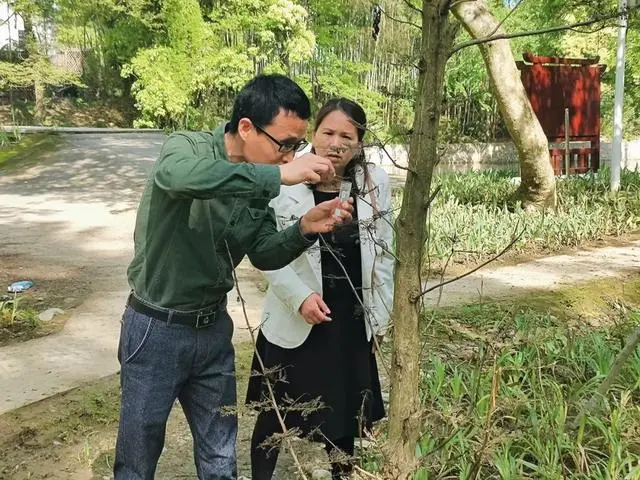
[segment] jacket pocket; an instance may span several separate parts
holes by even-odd
[[[265,218],[267,214],[267,210],[263,209],[258,209],[250,207],[246,207],[249,213],[250,218],[254,221],[260,222]]]
[[[235,226],[230,235],[230,246],[234,249],[241,249],[242,254],[249,250],[256,240],[258,234],[262,228],[263,222],[267,220],[267,213],[266,209],[258,209],[250,207],[244,207],[240,212]]]

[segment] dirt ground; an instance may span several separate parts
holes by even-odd
[[[0,416],[0,479],[24,480],[28,479],[77,480],[103,480],[112,478],[112,469],[117,428],[119,397],[119,375],[115,374],[62,394],[57,395]],[[197,478],[193,464],[191,451],[192,443],[190,432],[178,403],[170,416],[167,428],[167,438],[156,476],[157,480],[171,480],[181,478]],[[238,456],[239,475],[250,477],[249,444],[255,416],[241,405],[239,413]],[[301,462],[309,474],[314,470],[328,468],[328,459],[321,446],[300,440],[294,443]],[[246,342],[237,346],[238,399],[242,399],[246,391],[246,384],[249,376],[252,351],[251,344]],[[279,457],[275,478],[286,480],[298,478],[294,471],[293,459],[285,450]]]
[[[66,313],[54,316],[53,320],[46,322],[35,322],[27,326],[23,325],[10,325],[0,326],[0,347],[18,342],[53,334],[62,329],[71,309],[80,305],[86,298],[90,291],[90,272],[86,267],[36,262],[27,255],[18,253],[11,254],[0,254],[0,286],[6,286],[17,280],[28,279],[34,282],[34,287],[18,295],[18,308],[27,309],[35,318],[39,313],[51,308],[59,308]],[[15,297],[8,293],[0,298],[11,299]]]

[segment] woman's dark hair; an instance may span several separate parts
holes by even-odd
[[[356,128],[357,134],[358,142],[362,143],[367,127],[367,120],[365,111],[359,104],[346,98],[341,97],[331,99],[325,103],[317,113],[314,128],[314,133],[319,128],[326,116],[335,111],[340,111],[348,117]],[[366,165],[366,157],[363,149],[361,148],[347,165],[345,169],[344,179],[352,182],[352,195],[359,195],[361,193],[355,179],[356,170],[358,166],[362,167],[365,177],[365,188],[369,174]],[[311,152],[315,153],[313,147]]]

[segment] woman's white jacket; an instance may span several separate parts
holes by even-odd
[[[395,261],[393,253],[393,219],[390,182],[387,173],[375,165],[367,164],[370,177],[369,185],[365,184],[364,171],[361,167],[356,172],[356,179],[361,195],[356,199],[359,225],[362,272],[362,292],[367,339],[371,340],[372,334],[383,334],[388,324],[393,298],[393,276]],[[315,291],[322,296],[322,278],[320,248],[323,242],[321,237],[313,246],[286,267],[274,271],[264,272],[269,284],[262,317],[261,330],[268,341],[284,348],[296,348],[304,342],[312,328],[299,313],[299,309],[304,300]],[[278,229],[284,229],[296,221],[315,205],[313,191],[303,183],[292,186],[283,186],[279,196],[270,202],[275,211]]]

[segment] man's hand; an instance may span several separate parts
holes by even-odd
[[[305,299],[299,309],[300,313],[308,324],[313,325],[319,324],[325,322],[331,321],[331,318],[327,316],[330,312],[330,310],[319,294],[314,292]]]
[[[347,202],[340,202],[339,198],[320,203],[303,215],[300,220],[301,231],[305,235],[324,233],[332,231],[337,224],[348,222],[352,220],[353,204],[353,199],[349,198]],[[335,215],[336,209],[339,209],[341,215],[337,216]]]
[[[335,170],[331,160],[309,153],[296,158],[289,162],[280,166],[281,184],[286,185],[293,185],[305,182],[314,183],[318,183],[324,180],[329,180],[335,176]]]

